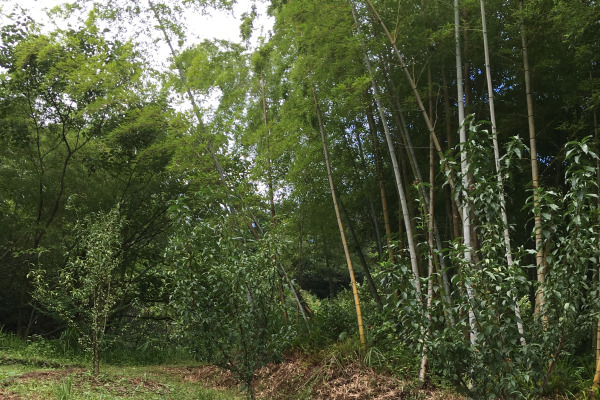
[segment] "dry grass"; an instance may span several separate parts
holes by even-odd
[[[341,361],[332,356],[323,359],[311,358],[298,354],[294,354],[286,357],[282,363],[269,365],[260,370],[257,375],[256,387],[257,395],[262,398],[276,400],[307,399],[324,400],[363,399],[386,400],[408,398],[439,399],[462,399],[461,397],[437,390],[426,390],[418,389],[410,382],[405,381],[380,373],[355,361],[349,360]]]
[[[206,366],[188,367],[165,367],[161,368],[168,374],[181,376],[184,382],[197,382],[206,387],[210,387],[214,389],[228,389],[236,386],[236,382],[231,373],[215,366],[205,365]]]

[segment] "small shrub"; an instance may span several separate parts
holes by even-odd
[[[313,349],[318,349],[356,335],[357,327],[356,312],[351,292],[347,290],[341,292],[334,298],[321,300],[319,307],[314,313],[312,331],[307,340]]]
[[[92,359],[92,364],[95,374],[99,374],[100,355],[105,343],[105,335],[108,319],[122,291],[114,279],[115,270],[120,264],[121,230],[125,226],[118,207],[107,213],[87,216],[84,223],[78,222],[73,232],[81,232],[79,239],[71,250],[65,267],[58,271],[58,276],[53,276],[42,266],[31,273],[35,285],[34,298],[46,309],[54,313],[79,333],[80,342]]]
[[[5,332],[0,328],[0,349],[4,353],[19,353],[23,351],[26,347],[26,343],[15,335],[11,333]]]

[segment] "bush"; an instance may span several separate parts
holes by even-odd
[[[313,310],[314,314],[311,326],[311,332],[305,336],[298,339],[297,344],[305,348],[309,351],[319,350],[339,341],[345,341],[346,338],[357,335],[357,324],[356,313],[352,293],[348,290],[344,290],[333,298],[328,298],[320,300],[320,305]]]
[[[170,282],[170,302],[180,338],[185,341],[198,358],[214,363],[231,371],[253,398],[253,383],[255,371],[266,363],[280,359],[282,351],[289,343],[292,331],[283,322],[283,307],[278,300],[277,243],[268,237],[255,241],[248,241],[238,236],[227,217],[221,217],[208,213],[207,218],[199,218],[190,215],[190,210],[180,202],[171,206],[171,215],[179,228],[173,235],[168,251]]]

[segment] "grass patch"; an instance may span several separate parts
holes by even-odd
[[[237,386],[228,384],[215,389],[203,387],[212,383],[189,378],[189,371],[201,367],[161,366],[110,365],[102,364],[100,376],[95,377],[85,367],[85,360],[81,357],[69,357],[60,341],[49,341],[37,336],[24,342],[13,335],[0,331],[0,399],[56,399],[60,400],[109,399],[167,399],[196,400],[200,399],[231,400],[244,398],[238,391],[229,389]],[[179,358],[183,358],[180,351],[173,354]],[[132,358],[125,358],[129,362],[137,361]]]
[[[58,340],[48,340],[36,335],[29,338],[25,341],[12,334],[4,332],[0,329],[0,352],[2,355],[0,358],[0,366],[21,364],[35,366],[42,368],[65,368],[79,366],[85,363],[85,358],[73,353],[67,353],[62,343]]]
[[[164,367],[116,367],[106,366],[103,373],[96,378],[89,372],[82,369],[41,369],[15,365],[4,367],[4,373],[6,377],[2,383],[0,391],[0,398],[15,396],[31,399],[58,399],[62,400],[105,399],[183,399],[216,399],[221,400],[240,399],[244,397],[236,391],[204,388],[197,382],[186,380],[184,375],[177,373],[177,369],[171,369]]]

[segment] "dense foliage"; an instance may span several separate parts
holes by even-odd
[[[49,15],[61,29],[42,26],[25,11],[3,9],[0,50],[0,272],[0,327],[22,337],[80,335],[80,344],[90,349],[96,371],[103,354],[146,346],[186,346],[197,358],[229,368],[252,395],[254,372],[294,345],[307,351],[360,335],[366,361],[392,372],[426,380],[442,380],[473,397],[528,397],[554,390],[574,391],[600,384],[600,362],[594,379],[593,353],[600,347],[599,278],[600,242],[598,107],[600,103],[600,6],[594,1],[573,2],[548,0],[439,2],[371,0],[271,0],[268,6],[274,29],[250,45],[256,6],[243,15],[240,44],[220,40],[193,42],[185,17],[212,7],[229,9],[231,1],[79,1],[53,9]],[[568,380],[569,368],[584,370],[579,381]],[[163,65],[155,55],[168,54]]]

